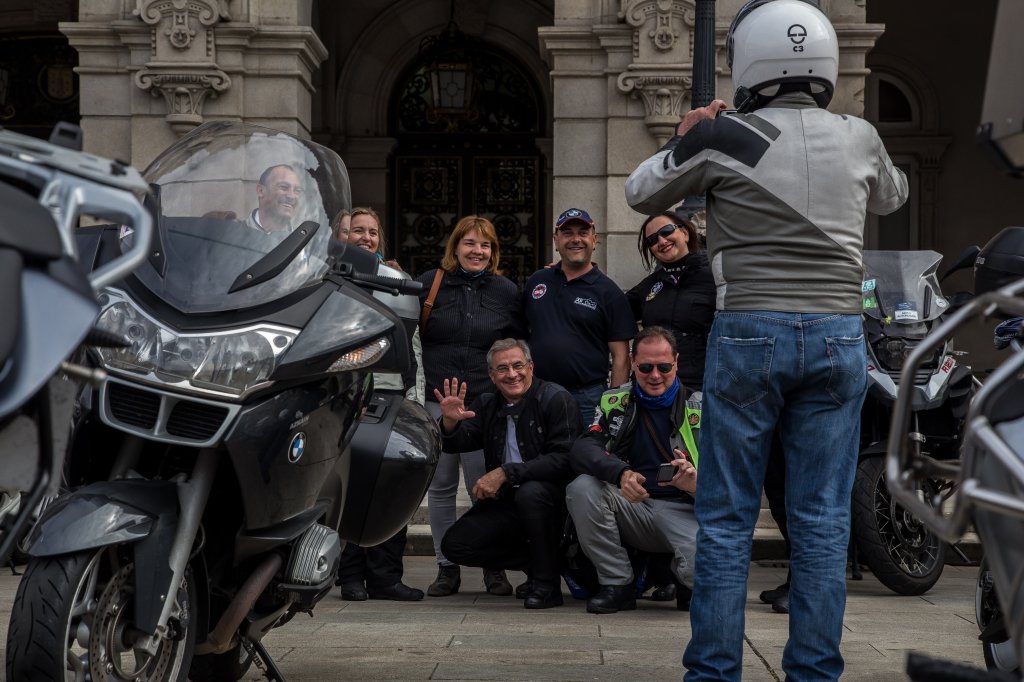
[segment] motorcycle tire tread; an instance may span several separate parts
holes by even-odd
[[[73,595],[77,582],[90,563],[93,554],[84,552],[76,554],[31,561],[20,583],[12,609],[6,647],[6,675],[8,680],[37,680],[62,679],[65,673],[64,646],[61,638]]]
[[[880,582],[893,591],[903,596],[917,596],[925,593],[933,587],[941,575],[944,567],[946,544],[939,541],[936,566],[926,575],[919,577],[909,575],[898,567],[889,555],[880,534],[874,507],[874,490],[884,476],[884,457],[868,457],[859,462],[853,490],[851,528],[861,558]]]

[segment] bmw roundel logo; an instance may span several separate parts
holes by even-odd
[[[291,463],[297,463],[303,454],[306,442],[306,436],[302,431],[294,435],[291,441],[288,452],[288,461]]]

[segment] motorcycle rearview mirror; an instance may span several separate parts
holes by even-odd
[[[980,247],[976,245],[972,245],[958,255],[939,277],[940,283],[954,272],[974,266],[976,260],[981,251]]]

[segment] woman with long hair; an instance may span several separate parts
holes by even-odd
[[[677,370],[680,382],[692,390],[702,390],[708,336],[715,311],[716,287],[706,253],[700,246],[700,241],[694,225],[673,212],[662,212],[648,217],[640,227],[637,246],[646,270],[652,272],[626,293],[636,319],[645,327],[657,325],[670,330],[675,337],[679,356]]]

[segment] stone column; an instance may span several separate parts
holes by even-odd
[[[270,4],[244,3],[232,13],[227,0],[79,0],[79,21],[60,23],[60,29],[79,53],[82,126],[88,151],[124,159],[141,169],[179,136],[208,120],[226,118],[251,122],[308,137],[313,86],[311,76],[327,52],[309,24],[311,0],[283,0]]]

